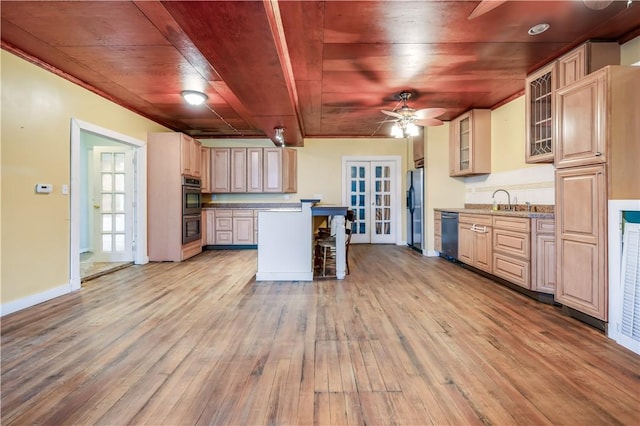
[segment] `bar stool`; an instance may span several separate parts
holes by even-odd
[[[332,236],[322,238],[318,238],[317,243],[316,243],[320,253],[321,258],[322,272],[321,277],[327,277],[327,267],[336,269],[336,246],[335,231]],[[352,210],[347,210],[345,217],[345,251],[346,273],[349,274],[348,250],[351,238],[352,231],[351,226],[355,217],[355,212]]]

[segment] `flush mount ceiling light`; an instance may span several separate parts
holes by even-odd
[[[542,33],[546,31],[550,26],[549,24],[545,23],[542,23],[535,25],[528,30],[528,34],[534,36],[532,35],[537,35]]]
[[[275,127],[274,129],[275,133],[274,137],[276,141],[280,143],[283,147],[284,145],[284,127]]]
[[[191,105],[200,105],[208,99],[207,95],[201,92],[189,90],[181,91],[181,94],[185,101]]]

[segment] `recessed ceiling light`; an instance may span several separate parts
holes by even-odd
[[[545,23],[535,25],[528,30],[528,34],[534,36],[532,35],[537,35],[542,33],[546,31],[550,26],[549,24]]]
[[[189,90],[186,90],[181,92],[181,94],[187,103],[188,103],[192,105],[199,105],[203,103],[204,101],[208,99],[207,95],[201,92]]]

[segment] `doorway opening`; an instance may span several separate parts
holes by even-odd
[[[79,289],[82,282],[133,264],[143,264],[148,262],[146,251],[146,148],[145,142],[72,118],[71,127],[71,188],[70,284],[71,290]]]
[[[352,228],[351,243],[388,244],[399,244],[401,215],[399,214],[400,208],[400,199],[398,195],[401,191],[400,156],[384,156],[380,157],[343,157],[343,188],[342,197],[343,203],[356,213]]]

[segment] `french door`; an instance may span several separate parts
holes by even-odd
[[[395,161],[354,161],[345,162],[345,180],[346,184],[345,193],[346,197],[345,204],[355,212],[355,220],[352,226],[352,232],[351,243],[371,243],[375,244],[396,243],[397,239],[397,174]]]
[[[93,194],[93,208],[94,212],[93,227],[94,236],[93,243],[94,261],[107,262],[133,261],[133,255],[133,157],[134,151],[133,147],[95,146],[93,152],[94,187]]]

